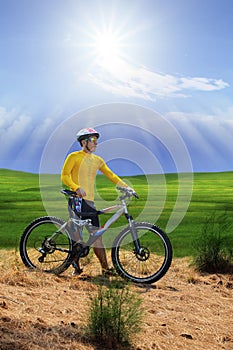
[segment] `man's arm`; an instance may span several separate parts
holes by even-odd
[[[102,166],[101,165],[100,170],[107,178],[118,186],[124,187],[128,187],[128,185],[124,182],[114,173],[112,171],[106,164],[105,161]]]
[[[62,182],[72,190],[75,191],[79,188],[79,184],[73,181],[71,174],[72,174],[72,170],[74,166],[74,158],[71,153],[66,159],[63,166],[61,174],[61,178]]]

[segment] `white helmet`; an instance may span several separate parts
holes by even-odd
[[[83,140],[88,139],[88,137],[92,136],[96,136],[98,139],[100,135],[99,134],[95,129],[91,128],[85,128],[78,131],[78,132],[76,136],[77,136],[77,141],[81,142]]]

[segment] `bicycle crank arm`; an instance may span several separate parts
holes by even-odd
[[[54,248],[54,250],[67,253],[70,253],[71,251],[67,249],[61,248]]]
[[[89,254],[90,248],[89,246],[83,246],[82,249],[79,250],[81,251],[75,252],[75,254],[78,259],[81,258],[85,257]]]

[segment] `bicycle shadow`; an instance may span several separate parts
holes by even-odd
[[[135,283],[134,282],[125,280],[119,276],[104,276],[100,274],[95,276],[83,275],[76,277],[78,281],[81,281],[96,285],[103,286],[103,285],[107,287],[114,285],[115,288],[124,288],[128,286],[132,286],[137,288],[139,289],[141,293],[150,291],[152,289],[157,289],[157,287],[155,284]]]
[[[110,276],[106,276],[102,274],[93,275],[86,273],[82,273],[82,274],[75,276],[62,275],[56,276],[59,279],[64,280],[68,283],[73,282],[71,283],[81,282],[91,284],[93,284],[97,286],[104,286],[108,287],[114,285],[114,287],[119,288],[124,288],[128,286],[132,286],[138,289],[140,293],[144,293],[148,292],[151,290],[159,289],[158,288],[157,284],[137,283],[123,279],[122,277],[118,275]]]
[[[127,281],[126,281],[122,279],[118,276],[105,276],[101,274],[93,276],[86,275],[82,275],[77,277],[77,280],[80,281],[92,284],[99,286],[105,286],[107,287],[113,284],[117,287],[119,288],[123,288],[128,284]]]

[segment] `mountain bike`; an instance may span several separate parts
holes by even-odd
[[[111,257],[114,268],[119,275],[125,279],[138,283],[152,283],[157,281],[163,277],[170,267],[172,259],[172,247],[169,239],[165,232],[160,228],[153,224],[146,222],[136,222],[128,212],[128,205],[132,197],[138,198],[137,193],[123,187],[117,187],[119,194],[119,204],[96,211],[93,215],[99,215],[114,212],[104,225],[93,234],[90,233],[91,219],[83,219],[85,212],[76,212],[76,217],[65,221],[63,219],[52,216],[46,216],[37,218],[27,226],[22,235],[20,242],[20,252],[21,258],[26,267],[56,274],[60,274],[66,270],[72,263],[74,258],[79,259],[85,257],[89,254],[90,248],[97,238],[105,233],[110,226],[115,222],[124,214],[128,224],[117,236],[114,240],[111,250]],[[83,240],[83,231],[88,232],[86,241],[82,241],[77,251],[77,245],[73,237],[72,233],[74,229],[78,231]],[[77,196],[76,192],[70,191],[65,189],[60,191],[66,195],[69,202],[72,206]]]

